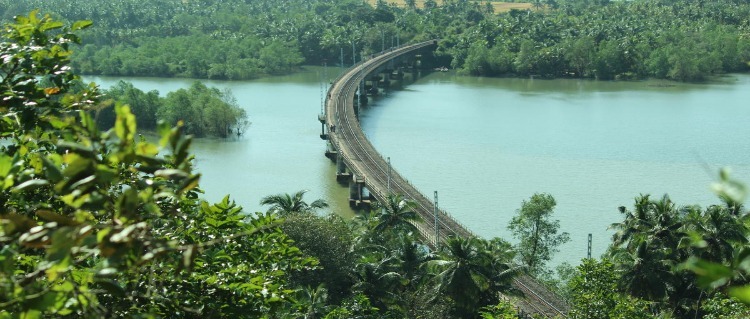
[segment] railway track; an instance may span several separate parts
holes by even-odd
[[[449,236],[471,237],[475,235],[445,211],[439,210],[437,219],[439,238],[435,236],[435,207],[433,202],[422,194],[419,190],[389,166],[387,162],[364,135],[353,107],[359,85],[367,75],[385,63],[401,55],[435,45],[435,41],[427,41],[395,48],[381,53],[350,68],[337,78],[329,89],[325,105],[325,115],[326,123],[335,125],[336,129],[329,133],[329,141],[342,157],[348,169],[356,176],[363,179],[368,190],[378,201],[384,201],[389,193],[400,194],[416,203],[416,211],[423,220],[417,227],[425,238],[434,246]],[[549,318],[566,317],[567,308],[562,301],[532,278],[527,276],[521,276],[514,281],[514,286],[526,296],[521,306],[526,311]]]

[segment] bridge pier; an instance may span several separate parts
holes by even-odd
[[[333,145],[329,139],[326,144],[326,147],[325,156],[335,163],[337,162],[338,154],[338,152]]]
[[[336,162],[337,170],[336,177],[338,182],[345,182],[350,180],[352,176],[351,173],[347,172],[346,164],[345,164],[343,156],[341,154],[337,154],[336,158]]]
[[[318,119],[321,123],[321,131],[320,138],[324,140],[328,140],[329,138],[328,132],[327,132],[325,115],[323,114],[319,114],[318,117]]]
[[[349,183],[349,203],[350,207],[357,209],[368,208],[371,204],[370,198],[364,194],[365,188],[365,182],[364,178],[356,175],[353,176]]]

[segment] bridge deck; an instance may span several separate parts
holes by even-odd
[[[354,175],[363,180],[370,193],[379,201],[384,201],[388,194],[388,181],[389,169],[387,161],[382,157],[364,135],[354,109],[355,97],[359,84],[369,74],[392,59],[436,44],[434,40],[403,46],[383,53],[360,63],[347,70],[335,80],[328,92],[325,109],[325,123],[336,125],[334,132],[329,132],[328,139],[344,160],[347,167]],[[390,168],[390,191],[395,194],[400,194],[416,203],[416,210],[424,222],[417,226],[424,237],[433,244],[443,240],[448,236],[474,236],[474,234],[445,212],[441,210],[438,215],[439,238],[435,238],[434,213],[434,203],[423,194],[392,168]],[[565,313],[559,309],[565,309],[559,300],[546,301],[550,299],[558,299],[529,276],[521,276],[516,281],[516,287],[525,293],[527,299],[520,303],[526,311],[550,317]]]

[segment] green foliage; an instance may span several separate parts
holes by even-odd
[[[520,269],[511,263],[510,255],[500,250],[509,247],[501,241],[488,241],[477,238],[470,238],[450,237],[439,252],[439,258],[425,263],[433,275],[432,281],[437,291],[452,300],[453,307],[452,314],[461,318],[473,318],[478,316],[480,308],[498,303],[499,293],[509,290],[511,281],[518,273]]]
[[[138,121],[127,105],[116,103],[113,128],[101,133],[89,113],[99,107],[100,95],[95,86],[80,89],[78,77],[69,69],[70,45],[80,41],[74,32],[91,25],[86,20],[68,26],[47,16],[41,17],[33,11],[5,27],[0,45],[3,102],[0,107],[4,115],[0,125],[0,224],[0,317],[30,318],[71,316],[86,317],[221,317],[255,316],[273,313],[291,292],[286,282],[287,273],[312,265],[281,231],[277,217],[261,214],[249,219],[228,197],[213,206],[199,199],[198,175],[192,173],[191,139],[183,135],[181,129],[162,124],[158,125],[159,143],[155,144],[136,139]]]
[[[744,304],[734,298],[730,298],[720,293],[715,294],[709,299],[705,301],[703,308],[707,313],[704,319],[737,319],[750,317],[750,308],[746,303]]]
[[[227,137],[233,135],[242,135],[249,124],[245,110],[239,107],[236,100],[230,91],[221,91],[216,88],[210,88],[199,82],[194,82],[189,89],[181,89],[169,93],[156,110],[156,117],[168,123],[182,124],[186,133],[200,137],[205,136]]]
[[[496,15],[482,1],[425,1],[421,9],[409,2],[403,7],[378,3],[375,7],[358,0],[332,1],[325,0],[283,1],[259,0],[197,1],[159,0],[143,3],[135,0],[107,1],[99,0],[27,1],[0,0],[0,8],[8,8],[0,14],[6,19],[34,8],[53,10],[66,19],[91,19],[100,27],[86,31],[87,41],[83,49],[73,55],[73,67],[86,74],[164,76],[237,80],[294,71],[300,64],[342,63],[348,65],[392,45],[439,38],[438,65],[450,65],[473,75],[504,75],[622,79],[654,77],[696,82],[718,73],[744,71],[750,69],[750,39],[747,35],[750,6],[747,2],[730,0],[704,1],[680,0],[670,1],[534,0],[534,10],[514,10]]]
[[[618,291],[618,277],[614,264],[606,260],[585,259],[578,267],[576,275],[568,282],[572,297],[570,315],[574,318],[586,319],[627,318],[653,318],[645,302],[628,296]]]
[[[534,194],[529,201],[523,201],[522,206],[517,212],[517,215],[513,217],[508,226],[514,237],[519,240],[516,250],[523,264],[528,267],[529,271],[533,274],[540,274],[545,268],[546,263],[551,259],[552,255],[558,251],[558,246],[570,240],[567,232],[558,233],[559,227],[559,220],[551,220],[551,216],[556,203],[554,199],[551,195],[542,193],[543,194]]]
[[[297,287],[313,287],[322,283],[327,289],[327,293],[331,303],[335,304],[350,294],[352,284],[352,273],[357,261],[351,249],[354,243],[355,235],[343,219],[335,215],[323,217],[308,212],[288,214],[280,228],[295,242],[295,246],[299,247],[303,254],[316,258],[319,262],[316,268],[306,269],[292,274],[291,280]]]
[[[395,232],[410,232],[417,233],[418,231],[414,224],[422,221],[415,211],[416,203],[404,199],[402,195],[389,195],[380,212],[377,216],[377,221],[373,229],[376,233]]]
[[[157,121],[156,114],[158,109],[162,106],[163,101],[159,96],[159,92],[155,90],[146,93],[134,87],[132,83],[121,81],[104,92],[105,98],[110,98],[122,104],[129,105],[132,113],[136,116],[136,121],[137,127],[146,130],[155,130]],[[115,115],[112,107],[107,107],[105,103],[103,107],[96,110],[95,117],[97,124],[102,128],[110,128],[114,126]]]
[[[617,291],[648,301],[651,314],[672,314],[676,317],[721,315],[720,305],[726,297],[718,297],[717,292],[726,291],[742,300],[742,286],[745,282],[746,267],[748,235],[746,216],[741,203],[744,199],[744,185],[732,180],[723,172],[721,181],[713,186],[725,205],[715,205],[702,209],[696,206],[679,207],[666,196],[654,201],[644,194],[636,198],[633,212],[621,206],[620,210],[625,216],[625,221],[611,225],[616,231],[608,258],[613,262],[618,278]],[[719,298],[711,302],[715,306],[705,307],[701,304],[710,298]],[[638,310],[642,306],[623,309]]]
[[[312,213],[319,209],[328,207],[328,204],[324,201],[319,199],[308,204],[303,198],[307,190],[301,190],[292,195],[286,194],[280,194],[267,196],[260,200],[261,205],[271,205],[267,212],[278,214],[282,216],[288,216],[303,213]]]
[[[480,311],[481,319],[518,319],[518,314],[514,306],[507,301],[500,301],[497,305],[485,307]]]
[[[250,124],[245,110],[239,107],[235,98],[229,90],[223,91],[213,88],[209,88],[200,82],[195,82],[188,90],[182,89],[169,93],[166,98],[159,97],[159,91],[144,92],[136,88],[129,82],[121,81],[104,92],[104,97],[129,106],[136,117],[138,127],[148,130],[155,130],[157,122],[161,120],[176,124],[181,121],[185,133],[200,137],[225,137],[242,135]],[[103,128],[110,128],[114,126],[115,115],[111,104],[103,103],[95,109],[95,118],[98,125]]]
[[[513,11],[493,17],[487,17],[477,25],[470,25],[456,35],[444,35],[440,46],[455,59],[453,65],[475,75],[495,75],[510,74],[549,77],[583,77],[609,80],[654,77],[685,81],[699,81],[717,73],[747,71],[750,40],[746,35],[750,5],[745,2],[726,0],[705,2],[684,0],[670,1],[645,1],[564,1],[558,9],[527,12]]]

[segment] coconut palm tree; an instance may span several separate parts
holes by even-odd
[[[426,265],[434,275],[433,280],[437,291],[441,294],[450,298],[454,301],[454,315],[461,318],[471,318],[476,317],[478,309],[484,306],[498,303],[498,292],[510,289],[510,283],[513,277],[518,274],[521,268],[513,266],[508,263],[498,263],[485,241],[477,238],[450,237],[446,241],[440,254],[440,259],[428,261]]]
[[[619,223],[610,224],[610,229],[615,229],[616,233],[613,237],[613,247],[619,247],[625,245],[630,246],[631,242],[637,242],[644,235],[642,234],[649,231],[653,228],[654,223],[650,215],[650,204],[649,195],[641,195],[635,198],[635,210],[632,212],[628,210],[623,206],[619,207],[619,211],[626,216],[623,221]]]
[[[723,206],[713,205],[705,209],[701,214],[700,209],[694,209],[689,212],[687,226],[687,231],[699,235],[705,246],[700,248],[697,254],[703,259],[715,262],[730,262],[733,258],[735,245],[739,244],[742,245],[749,243],[747,237],[748,229],[742,220],[731,212],[731,208]]]
[[[652,301],[664,301],[674,287],[675,274],[671,270],[675,263],[666,256],[666,249],[658,247],[650,247],[648,243],[643,240],[634,251],[629,251],[624,249],[617,251],[613,257],[616,261],[616,266],[621,274],[620,281],[620,286],[631,295],[637,297]]]
[[[401,274],[395,271],[398,260],[390,256],[381,257],[376,255],[366,256],[360,261],[355,268],[355,283],[352,288],[356,291],[361,292],[369,298],[374,306],[384,310],[387,306],[394,303],[402,281]]]
[[[318,199],[309,204],[302,199],[307,190],[301,190],[292,195],[286,194],[280,194],[267,196],[262,199],[260,203],[262,205],[270,205],[269,212],[275,213],[283,216],[295,213],[310,213],[316,210],[328,207],[328,204],[323,200]]]
[[[409,232],[415,233],[418,231],[414,223],[421,221],[421,219],[414,210],[415,206],[414,202],[404,199],[402,195],[389,195],[382,207],[383,208],[379,216],[377,216],[377,222],[373,229],[376,232],[381,233],[390,230]]]

